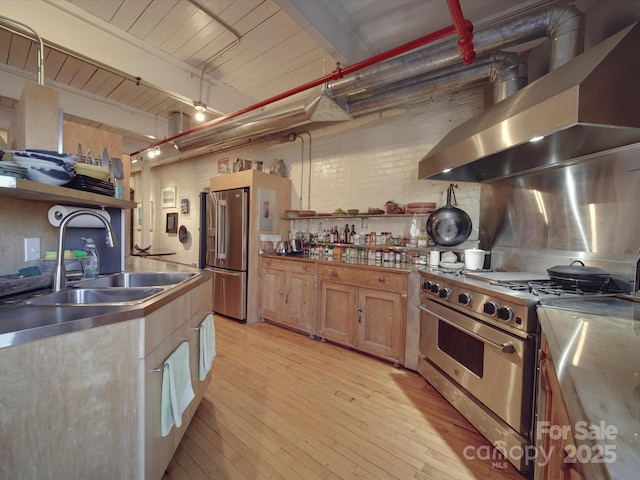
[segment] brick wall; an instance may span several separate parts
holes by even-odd
[[[364,212],[370,207],[383,208],[387,199],[402,203],[432,201],[441,207],[446,201],[447,182],[421,180],[417,178],[418,162],[449,130],[481,111],[484,104],[484,89],[479,87],[428,100],[404,109],[391,110],[352,121],[315,128],[310,134],[302,133],[292,142],[284,138],[180,162],[152,169],[152,197],[155,213],[154,229],[151,235],[153,247],[177,252],[170,260],[193,265],[198,261],[199,192],[209,188],[209,177],[217,175],[218,159],[228,158],[230,166],[238,158],[264,161],[263,169],[268,170],[275,159],[284,159],[293,185],[291,208],[331,212],[338,208],[357,208]],[[470,240],[477,239],[478,231],[480,185],[471,183],[459,183],[456,193],[459,206],[471,216],[474,226]],[[406,218],[355,220],[356,231],[391,231],[395,233],[408,233],[412,216]],[[193,237],[185,244],[180,244],[176,234],[165,234],[165,220],[167,212],[179,212],[181,198],[188,198],[191,206],[189,215],[179,214],[179,225],[185,225]],[[176,208],[162,209],[159,201],[161,188],[174,185],[178,188]],[[319,230],[320,220],[297,220],[292,222],[291,231]],[[323,228],[336,225],[344,227],[345,220],[323,220]],[[138,194],[139,176],[132,179],[132,186]],[[140,232],[135,230],[134,242],[140,244]]]

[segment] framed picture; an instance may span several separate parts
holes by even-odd
[[[230,173],[229,172],[229,161],[228,156],[227,158],[219,159],[217,163],[217,173],[222,174]]]
[[[181,209],[180,213],[185,214],[189,214],[190,208],[190,203],[188,198],[184,198],[182,199],[181,200]]]
[[[162,188],[161,192],[162,204],[162,208],[176,208],[176,192],[177,188],[174,186],[170,187]]]
[[[178,218],[178,213],[167,213],[166,216],[166,233],[177,233],[178,227],[177,228]]]
[[[260,188],[258,194],[260,208],[259,229],[261,231],[273,231],[274,227],[275,197],[275,191]]]

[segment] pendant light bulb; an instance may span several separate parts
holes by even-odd
[[[147,155],[149,159],[153,159],[154,158],[156,154],[154,149],[150,149],[147,154]]]
[[[199,101],[194,101],[194,107],[196,111],[197,112],[195,116],[196,120],[202,122],[205,118],[204,113],[206,110],[206,106],[203,102]]]

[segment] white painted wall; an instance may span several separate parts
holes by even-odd
[[[230,166],[238,158],[263,161],[266,171],[276,158],[285,160],[293,184],[292,205],[279,208],[308,209],[329,213],[338,208],[357,208],[364,212],[370,207],[383,208],[387,199],[401,203],[433,201],[439,206],[445,205],[448,182],[418,180],[418,162],[449,130],[483,110],[485,89],[479,87],[450,95],[446,95],[401,109],[392,110],[351,121],[314,130],[309,134],[302,133],[292,142],[285,140],[260,144],[153,168],[151,198],[154,204],[155,220],[151,240],[154,249],[175,251],[176,255],[166,259],[192,265],[198,262],[199,193],[209,187],[209,178],[217,174],[218,159],[229,158]],[[480,184],[460,183],[456,192],[459,206],[469,214],[474,226],[470,240],[478,238]],[[357,220],[355,224],[357,232],[386,231],[401,234],[409,231],[411,216],[404,218]],[[191,209],[188,215],[179,214],[179,225],[185,224],[192,238],[185,245],[179,242],[176,234],[165,234],[165,220],[167,212],[179,212],[181,198],[189,198]],[[160,190],[169,186],[177,186],[177,203],[175,208],[163,209],[160,205]],[[297,220],[292,223],[291,232],[320,229],[320,220]],[[345,220],[323,221],[323,227],[344,226]],[[140,177],[136,176],[131,181],[139,202]],[[140,245],[140,231],[135,231],[134,242]]]

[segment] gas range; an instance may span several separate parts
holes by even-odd
[[[561,286],[551,281],[548,276],[527,272],[463,271],[454,271],[443,269],[422,268],[419,272],[423,278],[422,293],[433,300],[464,312],[476,318],[508,331],[535,333],[538,329],[537,322],[536,307],[544,298],[600,296],[611,295],[600,292],[592,293]]]
[[[535,309],[539,299],[536,287],[529,288],[529,286],[550,280],[545,276],[523,272],[470,272],[464,273],[425,268],[420,270],[422,278],[422,293],[432,300],[446,305],[499,328],[517,333],[535,333],[538,327]]]

